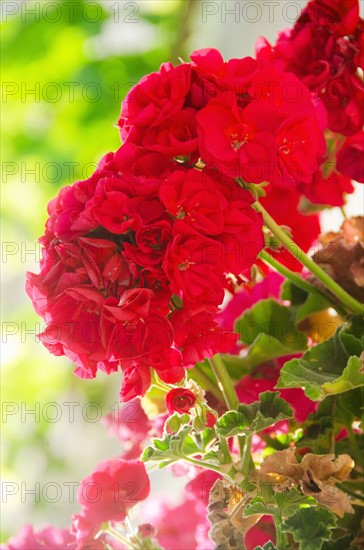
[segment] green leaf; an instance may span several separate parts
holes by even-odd
[[[337,421],[343,423],[347,426],[351,426],[355,420],[359,420],[363,417],[364,411],[362,405],[364,402],[364,387],[361,387],[342,394],[337,397],[335,415]]]
[[[164,465],[178,460],[187,455],[201,452],[191,436],[192,426],[185,426],[176,434],[166,436],[162,439],[153,439],[153,445],[147,447],[144,451],[141,458],[143,462],[152,461],[167,461]]]
[[[248,516],[258,514],[276,515],[277,511],[277,507],[273,504],[267,504],[262,497],[255,497],[248,503],[244,511],[244,516]]]
[[[247,354],[240,362],[246,367],[252,368],[269,360],[307,350],[307,337],[296,328],[293,309],[282,305],[272,299],[267,299],[259,302],[253,307],[245,312],[243,316],[238,319],[235,326],[236,331],[240,333],[240,340],[249,346]]]
[[[193,433],[193,429],[191,425],[186,425],[179,429],[178,433],[167,435],[161,439],[154,439],[151,445],[146,448],[142,455],[141,460],[145,462],[152,461],[156,461],[160,462],[160,467],[166,466],[187,456],[199,454],[203,454],[206,448],[216,437],[215,429],[208,428],[201,432],[197,433]],[[181,416],[182,420],[184,415]]]
[[[345,392],[364,385],[364,377],[360,360],[358,356],[361,354],[363,347],[359,339],[347,331],[347,327],[343,324],[330,339],[313,347],[299,359],[292,359],[283,366],[276,388],[282,388],[303,387],[306,394],[312,400],[323,400],[327,395]]]
[[[206,358],[205,361],[196,363],[195,367],[188,371],[188,376],[194,380],[204,388],[204,389],[209,390],[209,386],[212,385],[216,388],[216,379],[209,362]],[[243,362],[240,357],[227,354],[219,354],[227,370],[229,375],[233,382],[239,381],[244,374],[248,374],[250,371],[249,365]],[[221,393],[221,398],[223,401],[223,397]]]
[[[277,492],[274,496],[274,499],[278,507],[280,517],[283,518],[289,517],[295,513],[297,509],[303,506],[312,505],[316,505],[316,500],[312,497],[304,495],[295,489],[290,489],[292,490],[281,492],[282,493]]]
[[[278,550],[278,548],[270,541],[268,541],[268,542],[263,545],[265,546],[258,546],[253,549],[255,550]]]
[[[180,414],[176,412],[167,419],[166,424],[164,429],[166,429],[166,425],[169,429],[171,433],[177,433],[181,427],[189,423],[191,419],[189,415],[187,414],[180,415]]]
[[[340,550],[347,549],[351,548],[351,550],[355,550],[354,549],[350,544],[353,538],[353,534],[349,534],[339,538],[335,540],[325,541],[322,547],[322,550]]]
[[[300,550],[320,550],[324,542],[331,539],[331,530],[336,527],[336,519],[333,513],[324,508],[318,507],[310,507],[308,508],[301,508],[297,510],[295,514],[282,523],[281,528],[282,532],[287,532],[292,534],[294,541],[300,545]]]
[[[239,404],[236,411],[230,411],[224,414],[217,422],[216,431],[224,437],[228,437],[239,434],[242,435],[249,435],[259,432],[281,420],[288,419],[293,417],[293,411],[285,400],[279,397],[278,392],[273,392],[267,391],[260,394],[259,400],[250,404]]]
[[[349,358],[347,365],[344,370],[341,376],[333,382],[328,382],[323,384],[322,388],[326,394],[334,394],[343,393],[350,390],[364,385],[364,372],[363,365],[359,357],[353,356]]]
[[[314,313],[325,310],[331,306],[330,302],[324,298],[317,295],[309,293],[293,284],[289,281],[286,281],[282,287],[281,298],[285,300],[289,300],[295,312],[295,319],[298,324],[304,319]]]
[[[287,518],[296,513],[297,510],[302,506],[315,505],[317,504],[314,498],[309,496],[304,495],[294,488],[283,492],[278,492],[273,495],[273,501],[275,502],[266,503],[265,499],[261,497],[256,497],[252,499],[246,507],[244,512],[244,516],[247,516],[255,514],[264,514],[276,516],[281,520],[283,518]]]

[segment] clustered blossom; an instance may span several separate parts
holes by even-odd
[[[280,33],[276,44],[272,46],[265,38],[260,38],[256,45],[257,59],[263,63],[294,73],[310,90],[318,104],[324,106],[327,118],[328,141],[335,143],[335,147],[328,147],[311,179],[300,183],[299,188],[312,202],[339,206],[343,204],[342,194],[352,192],[350,177],[362,182],[362,155],[364,144],[364,135],[362,131],[364,116],[362,106],[364,98],[364,87],[359,72],[363,70],[363,21],[359,16],[359,5],[357,0],[313,0],[306,6],[292,29],[287,29]],[[329,154],[332,149],[338,154]]]
[[[52,353],[69,357],[76,365],[75,373],[82,378],[94,378],[99,369],[109,374],[120,369],[123,373],[121,399],[126,401],[145,394],[151,383],[151,367],[166,383],[178,383],[196,362],[229,349],[235,337],[217,324],[215,319],[232,275],[249,279],[251,268],[264,244],[261,217],[251,207],[253,196],[239,185],[269,182],[262,202],[275,216],[279,223],[289,226],[297,243],[307,250],[319,232],[318,215],[310,215],[307,221],[297,211],[302,193],[315,202],[343,203],[343,192],[352,192],[350,178],[330,169],[324,178],[322,170],[328,161],[324,131],[327,125],[327,110],[318,96],[314,97],[302,75],[287,64],[272,62],[265,50],[260,50],[257,60],[249,57],[225,61],[216,49],[194,51],[190,62],[175,66],[165,62],[158,71],[143,78],[130,92],[123,103],[119,123],[123,145],[114,153],[107,154],[89,179],[64,188],[50,204],[45,234],[41,239],[43,254],[40,275],[29,274],[27,288],[36,310],[47,323],[40,339]],[[338,164],[353,174],[359,145],[355,142],[343,146]],[[292,269],[300,269],[297,260],[283,260]],[[311,23],[296,23],[313,32]],[[342,55],[341,64],[349,57]]]
[[[92,541],[104,522],[121,522],[125,519],[129,509],[142,500],[148,497],[150,490],[150,482],[144,464],[139,461],[130,460],[126,461],[120,458],[115,458],[104,461],[97,466],[91,475],[84,479],[79,486],[77,500],[83,508],[81,513],[73,516],[73,532],[77,541],[77,549],[84,549]]]
[[[42,238],[43,256],[40,275],[29,274],[27,288],[36,309],[47,323],[41,339],[54,355],[67,355],[77,366],[75,373],[82,378],[93,378],[99,368],[108,374],[121,368],[123,372],[122,400],[126,401],[145,393],[151,383],[150,366],[166,383],[176,383],[183,378],[185,370],[209,355],[229,349],[235,337],[219,327],[214,319],[228,283],[226,273],[233,271],[247,273],[263,244],[261,217],[250,208],[251,199],[249,193],[221,180],[216,174],[181,166],[161,156],[130,144],[126,144],[116,152],[106,155],[91,178],[63,189],[55,200],[50,203],[46,232]],[[256,247],[253,255],[244,249],[252,244]]]

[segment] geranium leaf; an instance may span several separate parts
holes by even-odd
[[[361,386],[364,386],[364,371],[363,364],[359,357],[353,356],[349,358],[347,365],[344,370],[341,376],[333,382],[328,382],[323,384],[322,388],[326,394],[335,394],[342,393]]]
[[[244,362],[239,356],[227,354],[219,354],[225,366],[232,381],[239,381],[244,374],[248,374],[250,371],[249,365]],[[216,378],[207,359],[205,361],[196,363],[195,367],[188,372],[189,376],[203,387],[206,383],[206,377],[210,383],[216,385]]]
[[[340,550],[347,549],[351,548],[351,550],[355,550],[356,547],[350,546],[350,544],[353,539],[353,536],[354,535],[350,534],[335,540],[325,541],[322,547],[322,550]]]
[[[260,394],[259,400],[250,404],[239,404],[236,411],[229,411],[222,416],[218,421],[216,431],[223,436],[228,437],[239,434],[242,435],[248,435],[259,432],[281,420],[288,419],[293,417],[293,411],[285,400],[279,397],[278,392],[273,392],[267,391]]]
[[[278,550],[278,548],[270,541],[268,541],[268,542],[263,545],[265,546],[258,546],[253,549],[255,550]]]
[[[154,439],[153,444],[145,449],[142,455],[142,459],[144,462],[151,461],[166,461],[166,464],[180,459],[185,455],[202,452],[198,448],[190,434],[192,430],[192,426],[185,426],[176,434],[166,436],[162,439]]]
[[[306,394],[312,400],[323,400],[327,395],[341,393],[364,385],[364,375],[362,362],[359,357],[363,349],[360,340],[346,330],[346,325],[342,325],[329,340],[317,345],[304,354],[300,359],[293,359],[287,362],[281,370],[280,377],[276,386],[278,388],[303,387]]]
[[[300,550],[321,550],[324,541],[330,540],[332,534],[331,530],[336,527],[336,519],[333,513],[324,508],[318,507],[311,507],[307,508],[301,508],[297,510],[295,514],[282,523],[281,528],[282,532],[287,532],[292,534],[294,541],[300,545]]]
[[[267,299],[259,302],[253,307],[245,312],[243,316],[238,319],[235,326],[236,331],[240,333],[240,340],[249,346],[247,354],[243,359],[243,363],[251,368],[272,359],[304,351],[307,349],[307,337],[296,328],[293,309],[282,305],[272,299]]]
[[[282,492],[278,492],[274,495],[274,499],[278,507],[280,516],[284,518],[289,517],[295,513],[300,506],[305,505],[315,505],[316,503],[313,497],[303,495],[302,493],[295,489],[290,489],[292,490]]]
[[[291,306],[295,309],[295,319],[298,324],[304,319],[312,314],[326,309],[330,307],[330,302],[324,298],[317,295],[309,293],[301,289],[289,281],[287,281],[282,285],[281,299],[288,300],[291,302]]]
[[[272,515],[274,516],[277,512],[277,507],[273,504],[267,504],[262,497],[255,497],[248,503],[244,511],[244,516],[248,516],[257,514]]]

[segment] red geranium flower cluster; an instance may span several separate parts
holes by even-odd
[[[151,151],[155,151],[170,157],[187,158],[192,162],[200,158],[212,168],[230,178],[242,177],[246,182],[259,183],[264,181],[293,183],[301,181],[310,181],[320,156],[325,153],[325,142],[322,131],[325,126],[325,117],[312,102],[309,90],[297,77],[276,66],[271,66],[248,57],[224,62],[220,52],[214,49],[196,50],[191,56],[192,63],[174,67],[170,63],[162,65],[160,71],[142,79],[124,101],[119,122],[122,140],[127,143],[135,143]]]
[[[357,0],[311,0],[301,14],[292,30],[287,29],[280,34],[277,42],[273,48],[265,39],[259,39],[257,46],[258,59],[266,59],[294,73],[323,101],[328,113],[328,127],[335,132],[347,135],[351,135],[361,130],[364,120],[364,114],[361,106],[364,98],[363,84],[357,73],[358,68],[363,69],[363,21],[359,16],[359,5]]]
[[[44,248],[40,275],[28,274],[27,289],[36,309],[47,323],[40,340],[56,355],[64,354],[77,364],[76,375],[92,379],[99,368],[108,374],[122,367],[123,375],[122,399],[128,400],[145,393],[150,385],[150,367],[154,368],[164,382],[175,383],[182,379],[186,368],[192,367],[199,360],[230,348],[236,336],[218,327],[215,317],[228,283],[226,276],[228,272],[247,273],[263,245],[261,218],[251,208],[251,196],[232,182],[222,181],[217,174],[181,166],[156,153],[149,152],[134,145],[126,144],[115,153],[106,155],[91,178],[63,189],[55,200],[50,203],[45,235],[41,239]]]
[[[52,353],[69,357],[77,366],[76,375],[93,379],[99,368],[108,374],[121,368],[123,372],[122,399],[126,401],[145,393],[151,382],[151,367],[167,384],[182,381],[185,370],[206,357],[231,349],[235,336],[221,328],[215,321],[230,275],[249,277],[250,270],[263,246],[262,219],[251,207],[251,194],[236,184],[270,182],[264,204],[277,216],[277,221],[292,226],[294,238],[306,251],[319,232],[318,218],[311,216],[310,232],[302,231],[303,221],[296,210],[302,193],[315,202],[321,202],[323,189],[328,202],[342,204],[344,192],[353,190],[349,178],[333,181],[334,192],[328,194],[326,183],[320,175],[327,159],[323,130],[326,126],[326,110],[301,79],[287,70],[292,66],[268,62],[262,53],[258,61],[249,57],[225,62],[216,49],[194,51],[191,63],[163,64],[160,70],[143,78],[130,92],[124,102],[119,122],[123,146],[114,153],[106,155],[90,178],[63,189],[50,204],[45,234],[42,238],[43,256],[40,275],[28,274],[27,289],[36,310],[47,324],[40,338]],[[340,159],[340,166],[349,166],[355,173],[355,156],[360,148],[353,142]]]
[[[364,144],[364,135],[362,131],[364,116],[362,105],[364,98],[364,86],[358,71],[363,69],[363,54],[364,28],[363,21],[359,16],[359,6],[357,0],[311,0],[302,12],[293,29],[287,29],[280,34],[275,45],[271,46],[265,38],[260,38],[256,44],[257,57],[261,62],[294,73],[323,105],[327,114],[327,127],[338,135],[328,134],[329,141],[334,143],[323,156],[311,180],[301,181],[298,187],[312,202],[339,206],[343,204],[343,193],[353,192],[350,177],[362,181],[362,156]],[[334,154],[329,155],[330,149],[338,153],[336,159]]]

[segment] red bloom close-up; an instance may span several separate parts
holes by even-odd
[[[195,405],[196,401],[196,396],[190,390],[183,388],[175,388],[169,392],[166,396],[166,402],[167,408],[170,414],[176,412],[180,414],[187,413],[189,412],[191,408]]]

